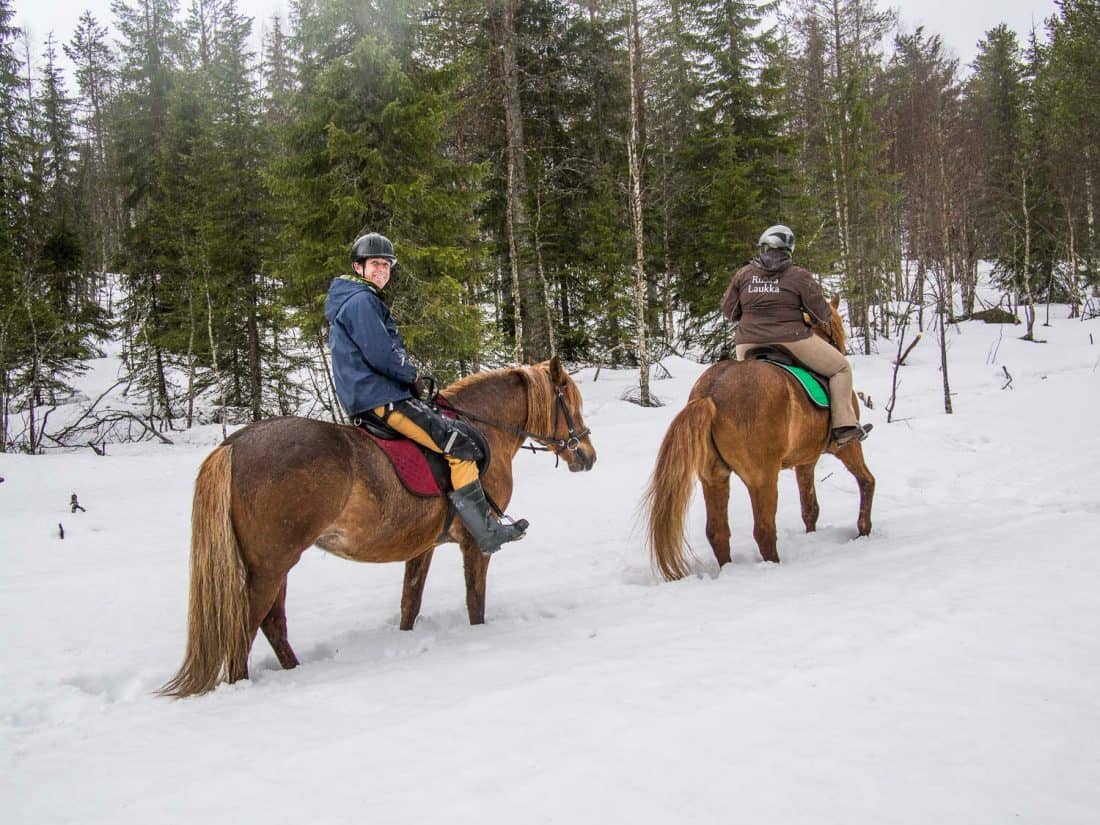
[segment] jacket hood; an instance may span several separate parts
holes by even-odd
[[[363,291],[373,291],[367,283],[361,280],[338,276],[332,280],[326,300],[324,312],[327,321],[332,324],[342,305],[352,296]]]

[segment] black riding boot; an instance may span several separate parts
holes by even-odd
[[[491,554],[499,550],[502,544],[523,538],[529,522],[523,518],[511,524],[503,524],[491,513],[480,481],[476,480],[448,494],[458,515],[484,554]]]
[[[838,447],[843,446],[853,441],[863,441],[873,427],[872,423],[859,426],[851,426],[834,428],[831,433],[832,440]]]

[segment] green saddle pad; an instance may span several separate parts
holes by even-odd
[[[803,388],[812,402],[820,408],[829,408],[829,397],[827,388],[820,379],[803,367],[789,365],[767,359],[762,359],[785,370],[795,377]]]

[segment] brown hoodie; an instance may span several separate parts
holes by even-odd
[[[809,271],[789,263],[769,272],[759,260],[753,260],[734,275],[723,297],[721,306],[723,315],[732,322],[741,321],[735,336],[735,344],[751,344],[778,343],[801,340],[810,336],[812,331],[801,316],[804,311],[817,323],[824,324],[831,319],[831,311],[819,285]]]

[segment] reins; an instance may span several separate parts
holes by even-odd
[[[507,423],[484,417],[456,407],[444,398],[437,396],[436,403],[464,418],[491,426],[497,429],[538,442],[544,446],[536,446],[532,444],[523,445],[520,449],[525,449],[535,452],[540,451],[555,452],[564,449],[574,453],[579,449],[580,441],[592,432],[588,427],[578,432],[572,415],[565,402],[565,392],[561,386],[556,386],[555,425],[559,412],[564,415],[569,437],[564,439],[541,435]]]

